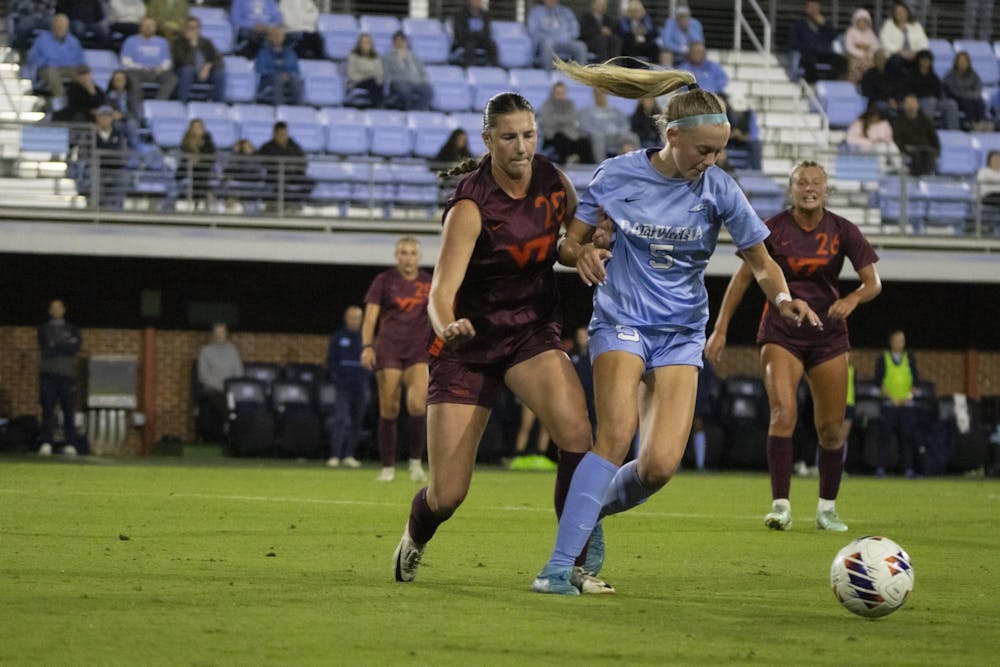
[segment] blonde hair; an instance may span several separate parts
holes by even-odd
[[[555,67],[577,81],[615,96],[631,99],[654,98],[672,93],[685,86],[690,90],[671,96],[664,112],[656,117],[657,126],[661,133],[665,132],[667,123],[686,117],[705,114],[725,113],[725,104],[715,95],[697,87],[696,77],[690,72],[676,70],[623,67],[615,62],[624,62],[623,58],[615,58],[600,64],[583,65],[555,58]]]
[[[790,188],[796,175],[801,169],[808,168],[816,168],[820,170],[823,175],[824,181],[828,181],[829,177],[824,166],[813,160],[805,160],[798,163],[791,171],[789,177],[789,186]]]
[[[419,239],[412,235],[408,235],[402,237],[397,240],[395,247],[397,252],[401,245],[407,244],[411,244],[415,245],[419,249],[421,245]]]

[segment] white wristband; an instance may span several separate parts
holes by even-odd
[[[558,238],[556,248],[557,254],[557,258],[560,252],[562,244],[566,241],[566,235],[564,234]]]
[[[782,303],[788,301],[788,302],[792,301],[792,297],[786,292],[779,292],[775,297],[774,302],[776,307],[780,308]]]

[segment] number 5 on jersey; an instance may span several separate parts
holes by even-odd
[[[670,244],[659,244],[653,243],[649,245],[650,257],[649,264],[652,268],[660,270],[667,270],[673,267],[674,263],[674,258],[670,255],[674,249],[674,245]]]

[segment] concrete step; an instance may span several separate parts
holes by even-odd
[[[759,66],[780,66],[780,61],[774,54],[760,53],[755,50],[749,49],[745,49],[740,51],[731,50],[727,51],[719,50],[707,50],[707,54],[718,62],[728,65]]]
[[[790,83],[786,72],[783,68],[779,67],[753,66],[741,65],[736,68],[735,78],[742,80],[754,81],[781,82]]]
[[[0,200],[6,201],[7,197],[26,196],[39,196],[72,193],[76,193],[76,185],[71,179],[63,178],[7,178],[0,178]]]
[[[822,119],[819,114],[811,113],[802,114],[793,112],[775,111],[765,111],[758,115],[760,127],[779,128],[808,129],[819,129],[822,125]]]

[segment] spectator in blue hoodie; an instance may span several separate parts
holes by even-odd
[[[233,24],[237,32],[237,52],[248,58],[254,58],[260,48],[268,37],[270,28],[283,26],[283,19],[282,14],[275,0],[233,0],[230,11]]]
[[[334,412],[329,424],[329,457],[326,464],[330,467],[340,467],[358,468],[361,464],[354,456],[358,442],[361,426],[369,405],[371,377],[369,371],[362,366],[360,362],[362,349],[361,328],[363,317],[362,308],[350,305],[345,311],[343,321],[344,326],[333,333],[329,341],[326,367],[328,375],[337,389],[337,397]]]
[[[133,97],[131,102],[132,108],[141,108],[143,96],[142,87],[144,83],[158,83],[156,99],[169,100],[177,84],[177,78],[173,70],[173,61],[170,45],[165,38],[156,34],[157,24],[155,19],[147,16],[141,21],[139,33],[126,39],[121,49],[121,64],[128,73],[130,80],[130,93]]]
[[[69,18],[64,14],[56,14],[51,21],[51,30],[39,33],[28,56],[28,64],[36,70],[36,82],[46,86],[52,97],[52,107],[55,112],[60,110],[66,105],[66,89],[63,79],[75,80],[80,67],[84,64],[83,49],[78,39],[69,32]]]
[[[690,72],[695,75],[699,87],[713,93],[722,93],[728,84],[728,76],[720,64],[707,60],[705,46],[700,42],[693,42],[690,47],[685,62],[676,69]]]
[[[542,0],[541,4],[536,5],[529,13],[527,24],[529,32],[536,46],[539,65],[546,70],[553,70],[553,60],[556,55],[563,59],[570,60],[583,64],[588,62],[586,45],[579,39],[580,29],[577,19],[571,10],[560,5],[558,0]]]
[[[695,42],[705,43],[704,34],[701,22],[692,16],[689,7],[680,4],[676,9],[673,15],[665,24],[661,38],[663,50],[661,54],[661,64],[668,65],[678,65],[685,60],[691,44]]]
[[[84,44],[89,48],[104,49],[110,45],[107,17],[103,0],[58,0],[56,7],[57,13],[65,13],[70,21],[70,31]]]
[[[297,54],[292,46],[286,42],[284,29],[280,26],[272,26],[268,32],[268,42],[258,51],[255,63],[255,68],[259,76],[257,97],[259,101],[276,105],[287,104],[296,105],[301,104],[303,89]]]

